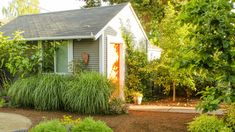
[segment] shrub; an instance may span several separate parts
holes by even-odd
[[[5,100],[0,97],[0,108],[5,106]]]
[[[19,106],[26,107],[33,107],[34,105],[34,101],[33,94],[35,89],[38,85],[39,84],[38,77],[35,76],[27,78],[18,80],[9,88],[8,92],[8,96],[12,97],[11,98],[11,103]]]
[[[50,121],[42,122],[37,125],[33,128],[32,128],[31,132],[67,132],[66,128],[63,125],[60,121],[56,120],[52,120]]]
[[[190,122],[188,127],[188,131],[193,132],[232,132],[232,130],[225,125],[222,120],[221,120],[214,116],[202,115],[200,116],[195,118],[194,121]]]
[[[105,77],[95,72],[84,72],[86,73],[81,73],[79,76],[79,80],[75,79],[69,83],[68,88],[69,86],[69,90],[64,94],[64,103],[65,103],[67,108],[68,108],[72,111],[81,113],[90,114],[95,114],[104,113],[108,111],[108,106],[109,98],[111,94],[112,90],[112,86],[110,81]]]
[[[122,114],[127,113],[127,106],[125,105],[125,101],[124,101],[119,98],[115,98],[111,100],[109,104],[109,114]]]
[[[62,93],[64,93],[66,88],[66,81],[65,83],[66,77],[61,75],[55,74],[44,74],[40,76],[40,82],[38,86],[36,88],[33,95],[34,97],[34,104],[36,109],[43,110],[56,110],[63,109],[62,97]]]
[[[64,118],[60,120],[62,124],[66,127],[66,129],[70,132],[71,130],[74,126],[79,124],[81,120],[80,118],[74,119],[76,120],[72,119],[72,116],[68,116],[64,115],[63,117]]]
[[[112,129],[107,126],[104,122],[100,121],[95,121],[91,118],[85,118],[84,120],[77,125],[72,128],[72,132],[112,132]]]
[[[233,104],[231,104],[228,109],[227,114],[226,112],[225,119],[224,118],[225,122],[228,126],[229,127],[234,131],[235,131],[235,103]]]

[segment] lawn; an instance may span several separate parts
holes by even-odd
[[[187,123],[191,121],[197,115],[195,114],[191,114],[173,113],[155,112],[133,111],[129,111],[129,114],[111,116],[109,115],[100,115],[92,116],[96,119],[98,119],[104,121],[116,132],[137,132],[135,131],[142,132],[183,132],[187,130]],[[37,124],[41,121],[45,119],[63,118],[61,117],[64,115],[70,115],[76,118],[81,117],[79,118],[83,118],[86,116],[82,115],[79,115],[74,113],[64,112],[56,111],[58,112],[50,111],[38,111],[30,109],[8,108],[0,108],[0,112],[4,112],[20,114],[25,116],[32,120],[33,125]]]

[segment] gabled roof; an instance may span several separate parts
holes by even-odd
[[[0,28],[0,32],[3,32],[5,36],[10,36],[16,31],[23,31],[23,37],[27,40],[32,40],[67,39],[90,38],[95,38],[99,31],[103,29],[111,19],[117,15],[124,7],[128,5],[128,3],[124,4],[120,4],[111,6],[107,6],[95,8],[81,9],[65,11],[46,13],[21,16],[20,16],[13,20],[7,24]]]

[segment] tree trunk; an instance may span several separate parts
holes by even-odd
[[[175,81],[173,81],[173,102],[175,102],[176,91],[175,86],[175,84],[176,86]]]

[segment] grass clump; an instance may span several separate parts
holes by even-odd
[[[8,95],[11,99],[11,104],[20,107],[26,107],[35,108],[41,110],[56,110],[63,109],[62,98],[62,93],[64,93],[67,86],[66,83],[67,77],[65,76],[60,75],[56,74],[41,74],[39,75],[21,79],[19,79],[14,83],[11,86],[8,91]]]
[[[56,110],[63,109],[62,97],[62,93],[65,92],[66,87],[66,83],[65,80],[66,80],[65,76],[60,75],[56,74],[44,74],[40,76],[40,82],[38,86],[36,88],[33,94],[34,98],[34,104],[36,109],[43,110]]]
[[[81,122],[77,125],[72,128],[72,132],[112,132],[112,129],[107,126],[104,122],[100,121],[96,121],[89,117],[87,118],[86,118]]]
[[[8,96],[12,97],[11,98],[11,103],[20,107],[33,107],[34,105],[34,99],[33,94],[35,89],[38,85],[39,83],[38,78],[37,76],[33,76],[31,77],[17,80],[9,89],[8,92]]]
[[[223,121],[219,119],[215,116],[203,115],[200,116],[195,118],[194,121],[190,122],[188,127],[188,131],[193,132],[232,132],[232,130],[225,125]]]
[[[50,120],[52,121],[48,121],[42,122],[37,125],[33,128],[32,128],[31,132],[67,132],[67,130],[65,126],[58,120]]]
[[[108,104],[110,96],[113,89],[111,82],[105,77],[96,72],[84,72],[86,73],[81,73],[78,80],[74,78],[74,81],[72,81],[68,84],[69,89],[64,95],[64,102],[68,108],[72,111],[81,113],[90,114],[96,114],[105,113],[109,110],[108,109],[109,104]]]

